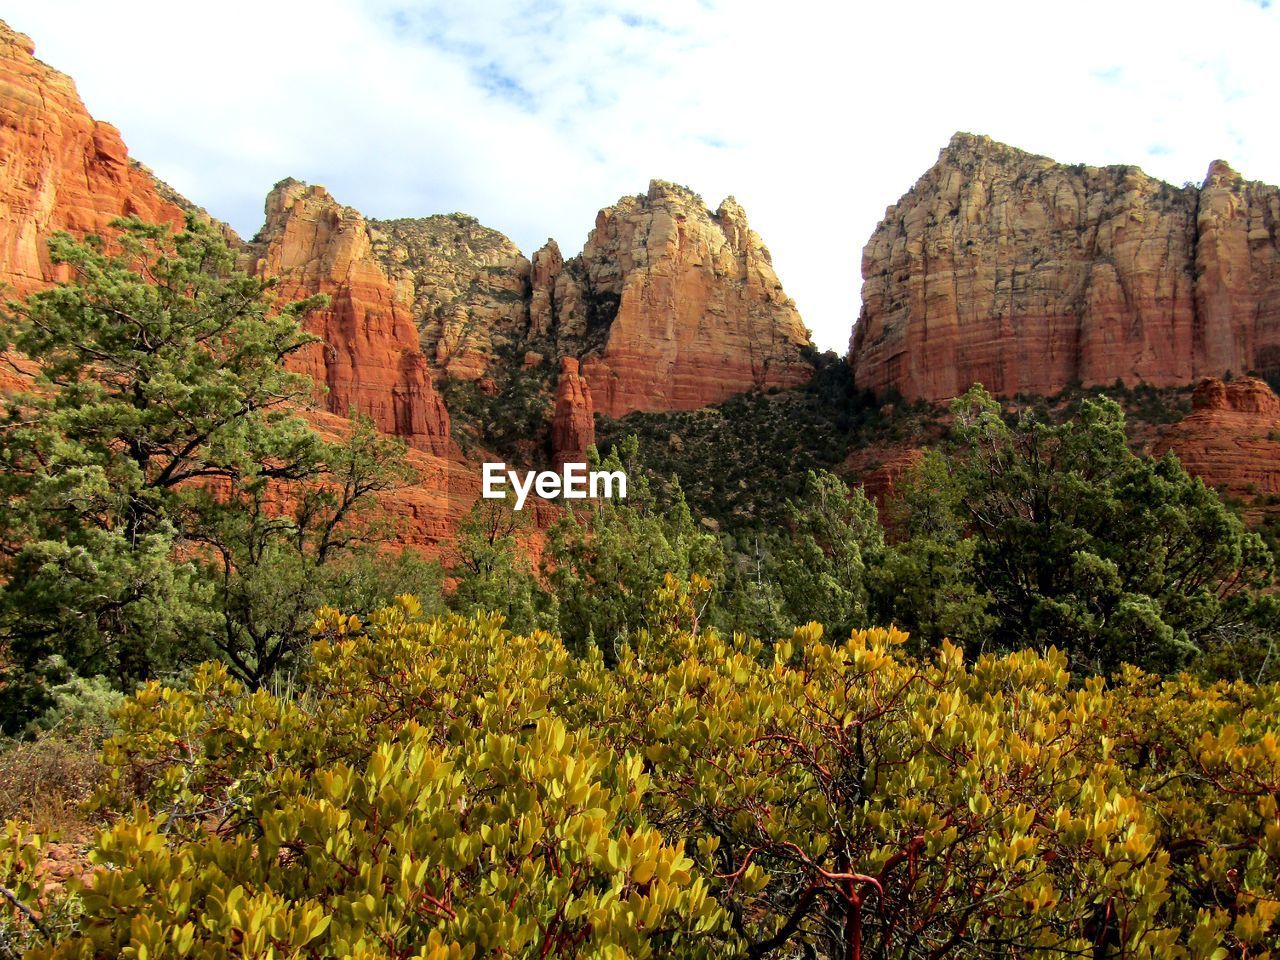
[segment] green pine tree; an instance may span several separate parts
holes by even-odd
[[[10,304],[0,330],[0,347],[13,347],[37,362],[40,371],[29,391],[6,399],[0,426],[0,636],[5,703],[3,724],[10,729],[41,707],[47,682],[64,682],[63,667],[83,676],[104,675],[120,688],[221,651],[242,679],[258,685],[304,640],[312,595],[298,589],[318,568],[353,555],[369,540],[358,513],[371,494],[405,479],[385,466],[397,458],[388,443],[359,428],[348,443],[325,443],[297,416],[314,392],[311,380],[285,369],[285,359],[316,339],[302,331],[300,319],[324,298],[277,305],[269,281],[236,271],[234,254],[213,228],[191,215],[181,232],[124,218],[110,244],[94,236],[81,243],[62,233],[50,240],[51,259],[69,270],[70,281]]]

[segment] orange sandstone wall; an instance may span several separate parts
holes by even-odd
[[[863,252],[863,306],[851,339],[849,359],[858,385],[883,393],[893,389],[908,399],[941,399],[957,395],[978,381],[997,394],[1052,394],[1075,382],[1091,385],[1144,382],[1162,386],[1191,384],[1200,376],[1280,369],[1280,189],[1243,180],[1222,161],[1214,163],[1202,188],[1174,188],[1130,166],[1105,167],[1067,166],[971,134],[957,134],[911,190],[887,211]]]

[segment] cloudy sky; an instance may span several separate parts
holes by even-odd
[[[1250,178],[1280,183],[1278,15],[1270,0],[933,3],[876,3],[793,0],[601,0],[402,2],[227,0],[205,5],[135,0],[126,7],[89,0],[10,0],[2,16],[37,43],[37,56],[74,77],[91,113],[120,127],[131,152],[177,189],[248,237],[261,225],[264,193],[285,175],[324,184],[342,201],[378,218],[463,210],[513,238],[527,254],[553,235],[567,254],[579,250],[599,208],[659,177],[691,185],[712,205],[735,194],[772,251],[778,272],[821,346],[844,352],[859,302],[861,248],[882,214],[932,162],[955,130],[976,132],[1068,162],[1133,163],[1173,183],[1201,179],[1211,159],[1222,156]]]

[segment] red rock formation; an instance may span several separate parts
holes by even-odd
[[[957,133],[935,164],[897,204],[889,209],[863,252],[863,307],[851,341],[850,359],[858,385],[882,392],[893,388],[909,399],[944,399],[979,381],[998,394],[1053,394],[1075,381],[1088,385],[1144,382],[1161,386],[1189,384],[1202,375],[1280,367],[1280,190],[1243,181],[1221,162],[1215,162],[1202,189],[1174,188],[1131,167],[1064,166],[980,137]]]
[[[1265,382],[1254,378],[1240,378],[1225,383],[1218,378],[1206,378],[1200,382],[1193,395],[1193,411],[1179,422],[1170,426],[1153,448],[1153,454],[1159,456],[1170,450],[1174,451],[1188,471],[1230,496],[1248,501],[1260,495],[1280,494],[1280,400]]]
[[[585,462],[587,449],[595,443],[593,408],[591,390],[585,378],[580,375],[579,362],[575,359],[567,357],[561,359],[551,435],[553,461],[558,466],[568,462]]]
[[[1212,373],[1280,370],[1280,226],[1280,188],[1245,180],[1220,159],[1212,164],[1199,195],[1196,254],[1197,354],[1200,372]]]
[[[403,437],[411,446],[440,453],[453,451],[448,413],[434,387],[412,317],[411,305],[397,291],[373,255],[370,235],[363,218],[357,211],[340,205],[322,188],[287,179],[276,186],[266,202],[266,224],[252,244],[253,270],[280,279],[281,296],[293,300],[321,292],[332,297],[329,308],[311,313],[305,326],[323,340],[299,354],[294,366],[328,388],[325,402],[329,410],[343,416],[359,413],[369,416],[380,430]]]
[[[599,410],[615,418],[633,410],[695,409],[748,390],[804,384],[814,371],[802,352],[810,341],[804,325],[773,270],[769,252],[735,200],[727,198],[713,214],[691,190],[654,180],[645,196],[624,198],[615,206],[601,211],[582,253],[557,279],[557,301],[573,302],[574,292],[565,277],[577,278],[580,298],[587,306],[585,332],[589,347],[593,325],[604,326],[602,346],[585,356],[582,368]]]
[[[63,229],[78,235],[105,232],[112,219],[133,213],[148,221],[181,224],[185,213],[165,196],[169,191],[129,157],[118,131],[109,124],[93,120],[82,103],[70,78],[35,59],[32,41],[0,22],[0,279],[22,296],[48,283],[56,276],[48,260],[46,241],[53,232]]]
[[[429,361],[442,377],[483,381],[500,346],[510,345],[579,359],[602,411],[616,417],[633,410],[690,409],[714,403],[744,391],[807,382],[813,370],[804,353],[809,335],[773,270],[769,253],[732,197],[713,213],[688,189],[655,180],[646,196],[628,197],[601,212],[581,254],[566,261],[553,239],[526,261],[506,238],[461,215],[370,223],[376,255],[399,289],[408,289]]]
[[[531,288],[529,308],[529,334],[534,337],[545,337],[551,334],[556,314],[555,299],[555,285],[563,269],[564,261],[558,245],[554,239],[549,239],[547,243],[534,254],[531,264]]]
[[[410,448],[406,452],[405,461],[418,477],[411,485],[376,494],[379,507],[391,525],[395,545],[415,547],[430,555],[436,555],[453,536],[460,522],[479,498],[481,473],[478,465],[455,457],[444,457],[425,450]],[[351,421],[345,417],[322,411],[309,411],[306,418],[318,434],[330,440],[341,440],[350,434]]]
[[[863,448],[846,459],[842,469],[861,484],[867,497],[883,509],[886,500],[894,494],[900,479],[919,464],[924,455],[924,449],[916,446],[885,446]]]

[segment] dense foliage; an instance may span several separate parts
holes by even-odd
[[[49,244],[52,260],[67,270],[71,281],[12,303],[0,327],[0,347],[14,346],[39,364],[31,389],[5,399],[0,422],[0,683],[4,690],[0,729],[14,729],[48,703],[48,686],[77,675],[105,675],[122,688],[219,652],[249,684],[263,683],[306,641],[306,628],[320,601],[391,596],[369,585],[377,570],[366,551],[374,533],[361,514],[373,494],[410,479],[396,464],[396,445],[365,425],[341,441],[325,441],[297,415],[313,394],[311,381],[285,369],[284,360],[316,339],[303,332],[298,319],[324,299],[275,304],[270,282],[236,271],[232,252],[213,228],[192,216],[181,233],[126,218],[111,244],[56,235]]]
[[[553,354],[554,344],[532,341],[522,344],[496,345],[484,379],[480,381],[446,377],[440,387],[450,413],[452,434],[464,452],[473,453],[486,450],[497,455],[509,464],[526,466],[540,462],[550,442],[550,417],[554,407],[553,365],[542,356],[536,364],[526,364],[525,357],[540,350]]]
[[[1159,671],[1177,670],[1252,624],[1262,633],[1270,628],[1259,620],[1259,592],[1273,581],[1273,560],[1261,537],[1253,533],[1198,479],[1190,477],[1171,454],[1159,460],[1133,454],[1126,441],[1123,411],[1106,397],[1082,401],[1078,418],[1054,425],[1026,414],[1009,424],[987,393],[977,387],[956,403],[953,442],[943,451],[929,454],[914,481],[903,484],[896,508],[906,537],[895,550],[901,568],[886,606],[896,621],[936,636],[939,630],[976,648],[992,644],[1003,650],[1059,646],[1086,670],[1107,673],[1128,662]],[[932,600],[912,590],[922,574]]]
[[[325,611],[302,695],[289,700],[243,687],[216,664],[201,668],[185,688],[150,684],[128,701],[107,751],[119,802],[141,789],[144,802],[103,834],[94,848],[100,872],[73,905],[43,902],[25,864],[32,844],[10,831],[0,843],[5,885],[54,917],[82,912],[76,931],[35,940],[32,956],[449,957],[481,956],[678,957],[1264,957],[1280,943],[1279,689],[1125,673],[1074,684],[1060,653],[986,656],[970,663],[950,644],[922,659],[903,653],[903,634],[872,629],[829,644],[815,623],[775,647],[690,628],[705,582],[668,579],[655,598],[655,630],[638,632],[611,669],[599,657],[573,658],[551,634],[509,635],[494,617],[425,619],[409,598],[369,622]]]
[[[784,522],[789,501],[803,493],[807,472],[836,469],[851,451],[867,445],[897,442],[914,437],[922,441],[941,433],[936,410],[929,405],[877,404],[871,394],[854,390],[847,365],[832,353],[813,355],[816,371],[812,382],[798,389],[741,394],[715,406],[690,411],[634,412],[617,420],[597,417],[597,435],[602,451],[634,435],[638,440],[638,461],[654,481],[677,476],[694,513],[729,530]]]
[[[631,437],[602,461],[592,455],[592,467],[609,471],[624,470],[632,479],[626,500],[599,500],[583,511],[568,510],[551,530],[545,564],[546,579],[559,607],[558,625],[567,646],[580,653],[590,646],[599,646],[612,663],[616,648],[637,631],[651,626],[649,603],[666,576],[718,578],[722,561],[718,541],[695,523],[677,482],[660,495],[636,466],[637,443]]]
[[[511,629],[526,633],[538,627],[553,627],[558,613],[555,597],[543,589],[530,556],[530,521],[526,513],[513,511],[508,502],[480,499],[463,520],[446,553],[448,572],[456,581],[448,598],[449,608],[464,614],[500,612]]]

